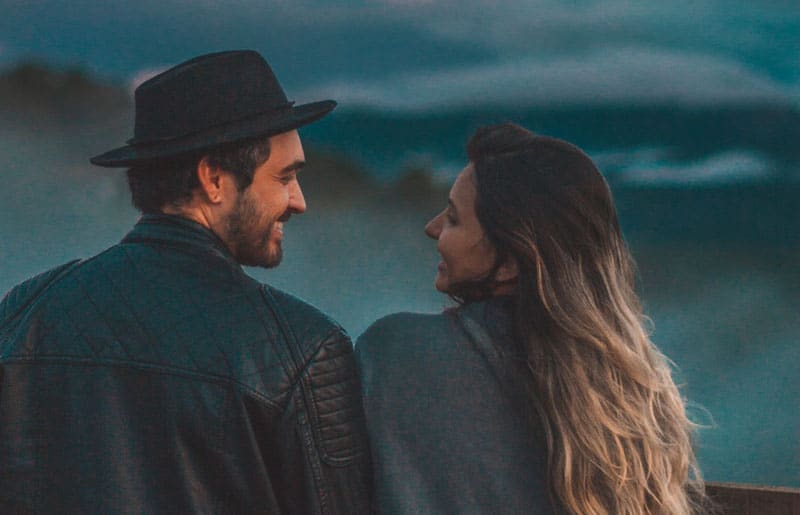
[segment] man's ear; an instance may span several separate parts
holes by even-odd
[[[226,174],[222,169],[210,165],[208,156],[204,156],[198,163],[196,171],[200,185],[201,194],[205,196],[206,200],[213,204],[219,204],[222,202],[224,195],[223,187],[227,179]]]

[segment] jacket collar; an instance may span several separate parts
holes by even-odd
[[[496,296],[480,301],[476,301],[465,304],[457,308],[461,313],[462,316],[470,319],[482,326],[493,338],[500,341],[511,338],[512,330],[512,320],[513,296]]]
[[[237,266],[237,262],[222,240],[209,229],[198,223],[180,216],[163,214],[145,214],[139,220],[132,230],[122,239],[121,243],[147,243],[179,247],[192,252],[201,253],[212,253]]]

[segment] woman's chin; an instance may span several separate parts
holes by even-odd
[[[438,274],[434,281],[434,285],[435,289],[442,293],[448,293],[448,285],[446,280]]]

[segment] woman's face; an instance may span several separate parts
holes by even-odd
[[[483,279],[491,269],[495,260],[495,252],[477,218],[475,210],[476,190],[473,164],[469,163],[459,174],[449,193],[448,206],[425,225],[425,233],[437,241],[437,248],[441,257],[435,281],[435,288],[444,293],[451,293],[454,285],[470,281]]]

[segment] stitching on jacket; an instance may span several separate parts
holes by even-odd
[[[162,357],[157,346],[154,342],[158,341],[156,337],[151,332],[148,326],[142,320],[138,313],[132,309],[128,309],[130,313],[132,313],[138,326],[146,333],[148,337],[146,340],[153,351],[153,354]],[[136,268],[136,262],[132,259],[128,248],[121,245],[119,245],[120,252],[124,259],[130,269]],[[147,282],[148,293],[150,293],[150,298],[153,298],[152,291],[152,286]]]
[[[311,374],[304,370],[303,380],[307,387],[308,393],[311,399],[313,414],[317,422],[314,426],[320,446],[321,456],[326,463],[336,466],[347,466],[363,454],[364,450],[359,448],[354,440],[355,436],[352,430],[343,435],[332,437],[329,434],[333,428],[343,425],[352,429],[358,423],[358,419],[347,420],[339,424],[327,424],[322,421],[330,418],[330,413],[323,411],[320,406],[320,402],[325,402],[347,396],[346,390],[352,388],[357,395],[359,389],[353,388],[352,377],[347,377],[347,371],[337,370],[345,379],[333,384],[314,385],[312,379]],[[346,389],[344,394],[319,400],[318,396],[318,388],[337,387]],[[331,450],[332,440],[341,440],[346,438],[350,440],[351,444],[343,449]],[[329,334],[324,340],[317,353],[322,352],[328,344],[337,342],[332,338],[340,331],[337,329]],[[317,364],[346,356],[346,350],[331,357],[316,361],[312,358],[311,363]],[[355,373],[355,368],[350,372]]]
[[[306,411],[303,399],[302,386],[299,386],[299,390],[295,390],[292,396],[300,396],[301,400],[294,400],[299,409],[297,420],[299,425],[298,429],[302,435],[303,444],[306,450],[303,454],[308,467],[311,469],[314,480],[314,485],[320,505],[322,513],[327,512],[327,492],[323,484],[323,475],[319,458],[316,447],[314,444],[313,426]]]
[[[12,294],[16,295],[22,293],[27,293],[28,295],[22,299],[22,304],[13,307],[13,303],[5,308],[14,308],[12,313],[0,322],[0,329],[4,328],[24,312],[27,308],[44,294],[48,289],[75,270],[83,260],[76,259],[44,272],[35,277],[24,282],[13,288],[8,292],[8,298]],[[33,292],[20,292],[19,288],[25,285],[30,286],[37,286]],[[34,285],[37,279],[48,279],[43,285]],[[7,298],[10,302],[17,299]],[[47,276],[52,273],[52,277]]]
[[[102,367],[111,366],[159,372],[168,375],[179,377],[191,378],[214,383],[235,385],[241,390],[250,394],[272,408],[278,410],[283,409],[274,400],[245,384],[231,377],[221,376],[184,369],[140,362],[132,362],[110,359],[101,359],[93,358],[89,360],[71,357],[64,357],[52,356],[20,357],[11,357],[3,359],[2,362],[7,364],[16,363],[32,364],[57,363],[68,365],[90,367]]]
[[[279,328],[283,334],[290,359],[292,360],[293,370],[289,370],[283,358],[283,354],[273,343],[273,350],[278,357],[285,374],[289,377],[294,377],[292,372],[296,372],[300,367],[295,356],[293,354],[293,348],[296,341],[293,334],[288,327],[288,323],[277,305],[277,302],[267,286],[262,284],[259,289],[264,302],[276,321]]]

